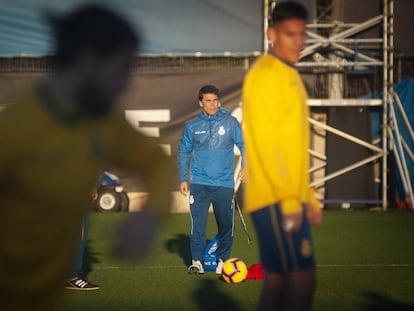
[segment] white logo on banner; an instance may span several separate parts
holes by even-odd
[[[142,110],[138,109],[136,110],[125,110],[125,117],[128,122],[136,129],[143,134],[152,137],[160,137],[160,131],[159,127],[149,126],[142,126],[139,122],[157,122],[162,123],[170,121],[170,109],[154,109]],[[171,155],[171,144],[162,144],[161,146],[168,155]]]

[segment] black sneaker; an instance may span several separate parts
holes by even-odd
[[[96,290],[100,288],[100,287],[94,284],[93,284],[82,278],[76,277],[77,278],[69,279],[67,282],[67,286],[65,287],[66,289],[79,290]]]

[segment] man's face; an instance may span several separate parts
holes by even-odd
[[[205,113],[208,115],[215,115],[217,112],[219,104],[218,96],[216,94],[208,93],[207,94],[203,94],[203,96],[202,100],[199,101],[200,106],[203,108],[204,113]]]
[[[269,40],[273,43],[272,52],[282,59],[288,62],[293,64],[299,62],[299,55],[303,48],[306,38],[306,24],[304,20],[295,18],[293,19],[288,19],[281,22],[268,28],[268,36]]]
[[[79,90],[78,98],[81,104],[88,113],[99,115],[104,114],[109,111],[117,97],[121,94],[127,86],[129,78],[129,68],[133,60],[134,53],[132,49],[122,49],[107,57],[101,58],[89,54],[90,59],[84,67],[82,80],[82,84]]]

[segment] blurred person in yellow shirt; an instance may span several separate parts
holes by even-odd
[[[316,286],[315,262],[310,228],[310,224],[318,224],[322,221],[321,205],[314,197],[313,191],[309,187],[309,178],[308,174],[309,160],[308,150],[309,142],[309,125],[307,121],[309,110],[306,104],[307,95],[299,74],[295,67],[306,38],[305,30],[307,17],[307,11],[301,4],[291,1],[277,4],[272,13],[272,25],[268,27],[267,35],[272,44],[270,53],[259,58],[253,65],[246,76],[243,89],[243,125],[246,150],[245,179],[245,211],[251,213],[259,241],[260,254],[265,274],[265,278],[259,303],[258,310],[310,310]]]

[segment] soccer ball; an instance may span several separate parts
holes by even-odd
[[[228,283],[238,283],[243,282],[246,278],[248,271],[246,264],[239,258],[233,258],[226,260],[223,265],[222,274],[222,278]]]

